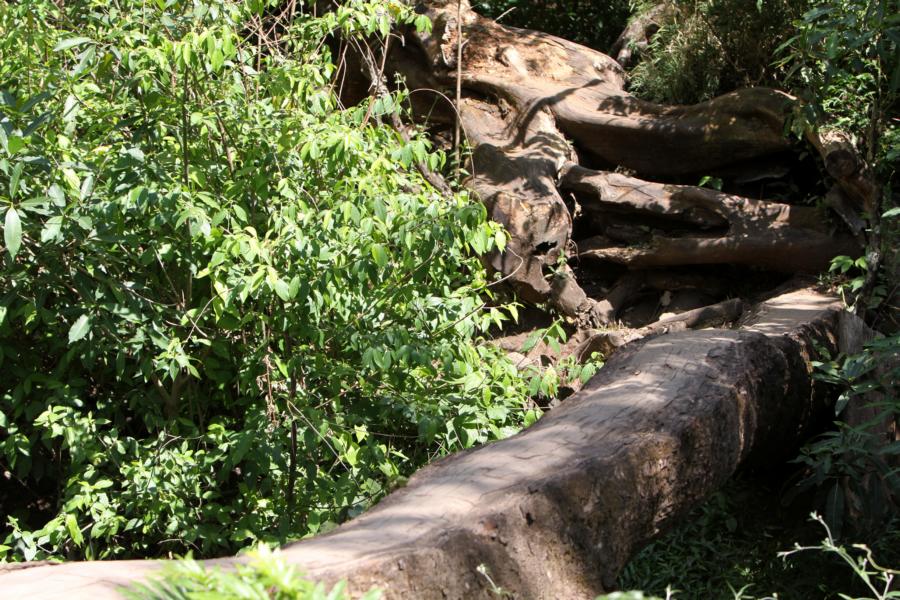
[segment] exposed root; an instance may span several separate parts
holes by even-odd
[[[765,88],[745,89],[693,106],[668,107],[643,101],[624,91],[624,71],[614,59],[590,49],[544,33],[503,26],[472,11],[468,0],[429,0],[419,5],[435,24],[431,33],[406,32],[403,44],[393,44],[386,63],[388,81],[400,75],[414,91],[412,109],[433,127],[454,128],[458,112],[465,138],[473,151],[469,184],[489,208],[490,217],[507,227],[512,239],[504,252],[486,256],[486,262],[503,276],[525,302],[550,304],[582,327],[611,322],[635,294],[624,282],[604,296],[588,297],[564,262],[573,256],[619,264],[631,269],[693,265],[736,264],[789,273],[820,271],[836,253],[859,254],[859,245],[851,235],[830,232],[823,210],[726,194],[711,189],[646,181],[611,171],[624,168],[643,177],[664,178],[739,173],[751,163],[782,161],[792,145],[783,132],[795,102],[788,94]],[[835,178],[846,201],[828,201],[855,233],[860,234],[860,221],[853,217],[873,191],[862,163],[844,139],[809,136]],[[579,230],[592,229],[592,239],[572,244],[573,225],[580,219]],[[461,85],[459,105],[454,107],[457,83]]]

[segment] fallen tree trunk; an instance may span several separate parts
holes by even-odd
[[[404,489],[395,492],[370,511],[326,535],[285,547],[284,556],[313,578],[329,582],[347,578],[354,592],[381,586],[390,598],[493,598],[489,582],[478,570],[483,564],[495,583],[519,598],[587,598],[614,587],[616,576],[632,554],[720,486],[743,463],[766,464],[789,457],[817,417],[828,414],[828,400],[812,386],[810,362],[818,346],[831,350],[856,343],[848,337],[860,334],[854,317],[840,310],[835,299],[806,290],[778,296],[756,308],[741,330],[682,331],[631,344],[619,351],[586,387],[525,432],[507,440],[451,456],[419,471]],[[118,597],[118,588],[148,575],[158,563],[131,561],[41,566],[0,575],[0,588],[8,597],[90,599]]]

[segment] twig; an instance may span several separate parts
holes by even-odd
[[[456,86],[456,90],[455,103],[457,112],[456,119],[454,139],[454,161],[456,170],[457,180],[459,178],[460,168],[461,123],[461,104],[462,82],[462,61],[463,53],[462,22],[461,18],[462,10],[462,0],[457,0],[457,12],[456,23],[457,29]]]

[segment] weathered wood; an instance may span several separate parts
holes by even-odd
[[[734,204],[743,204],[744,199],[735,198],[710,190],[688,186],[672,186],[648,182],[621,174],[595,171],[573,164],[567,164],[561,173],[560,188],[575,193],[583,202],[586,209],[627,211],[708,229],[728,226],[729,220],[724,213]]]
[[[837,337],[855,329],[841,325],[853,317],[839,310],[837,301],[808,290],[779,296],[757,308],[741,330],[682,331],[629,345],[618,353],[586,387],[526,431],[507,440],[451,456],[419,471],[404,489],[395,492],[370,511],[326,535],[286,547],[284,556],[312,577],[329,582],[346,578],[357,592],[374,585],[386,589],[388,598],[493,598],[486,580],[477,569],[484,564],[496,583],[521,598],[588,598],[614,585],[616,575],[633,553],[716,489],[744,462],[783,460],[816,415],[829,409],[809,378],[815,344],[831,349],[850,342]],[[0,589],[11,598],[116,598],[116,586],[147,576],[153,562],[107,562],[41,567],[0,575]]]
[[[744,305],[741,299],[730,299],[717,304],[695,309],[679,314],[663,318],[641,329],[650,333],[670,332],[688,329],[697,329],[721,326],[738,320],[744,309]]]
[[[605,54],[544,33],[504,26],[473,11],[468,0],[426,0],[416,6],[434,22],[432,32],[405,31],[403,44],[394,44],[386,62],[388,80],[403,78],[412,91],[412,110],[433,127],[450,129],[461,123],[465,141],[473,148],[470,184],[489,209],[492,218],[506,226],[512,236],[505,252],[495,252],[485,259],[526,302],[552,304],[561,313],[582,323],[601,323],[608,318],[609,306],[595,305],[604,298],[582,298],[567,281],[563,296],[548,278],[562,260],[571,256],[574,215],[565,202],[568,192],[592,194],[600,211],[622,209],[681,222],[706,230],[729,226],[731,235],[721,237],[645,238],[644,232],[607,216],[602,234],[612,242],[608,251],[589,254],[635,268],[705,264],[744,264],[787,272],[818,270],[838,253],[858,255],[860,250],[849,235],[833,244],[823,216],[810,208],[744,198],[686,186],[666,186],[613,173],[593,172],[576,165],[587,160],[610,170],[623,168],[644,178],[696,177],[724,171],[738,172],[751,161],[783,161],[793,144],[783,132],[796,99],[776,90],[760,88],[739,90],[693,106],[665,106],[642,101],[625,91],[625,74],[620,64]],[[853,199],[871,192],[854,149],[809,132],[809,137]],[[631,245],[650,242],[650,250],[635,252]],[[644,193],[617,193],[637,186],[644,186]]]
[[[646,245],[634,247],[613,247],[583,251],[579,256],[583,258],[602,260],[624,265],[630,268],[651,268],[669,266],[722,264],[739,264],[762,267],[778,272],[791,273],[816,273],[826,269],[832,258],[839,254],[858,255],[859,246],[851,238],[839,238],[833,239],[805,230],[779,230],[775,229],[725,236],[655,237]]]
[[[861,249],[849,235],[835,235],[829,232],[822,212],[815,207],[796,206],[770,201],[749,199],[695,186],[661,184],[613,173],[594,171],[575,165],[566,165],[562,172],[560,188],[577,194],[585,204],[585,210],[625,211],[674,223],[682,228],[673,235],[663,231],[647,233],[637,246],[624,247],[609,243],[582,243],[579,256],[610,261],[638,268],[700,264],[740,264],[763,267],[780,272],[817,272],[827,267],[831,258],[839,253],[858,254]]]
[[[628,328],[595,331],[578,344],[571,353],[579,362],[583,362],[595,352],[599,353],[607,359],[626,344],[646,337],[690,329],[700,329],[712,327],[719,327],[738,321],[744,310],[744,302],[739,299],[732,299],[718,303],[666,316],[646,326],[632,329]]]

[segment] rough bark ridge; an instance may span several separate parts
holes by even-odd
[[[763,464],[792,455],[796,439],[829,405],[810,383],[810,362],[816,344],[832,349],[854,343],[854,317],[840,311],[836,300],[806,290],[777,297],[756,308],[740,330],[683,331],[640,341],[621,350],[589,384],[531,428],[510,439],[443,459],[414,475],[409,484],[360,517],[329,534],[285,548],[286,557],[312,577],[329,582],[347,578],[353,591],[363,591],[374,585],[387,590],[387,598],[494,598],[487,581],[477,570],[483,564],[496,583],[519,598],[589,598],[613,587],[616,576],[631,554],[723,483],[739,465],[754,461]],[[115,598],[119,587],[146,576],[156,565],[148,560],[41,566],[0,575],[0,589],[11,598]]]
[[[857,254],[859,245],[851,234],[831,234],[824,211],[686,186],[661,183],[719,173],[738,174],[741,181],[764,179],[774,163],[792,161],[784,126],[795,100],[782,92],[761,88],[741,90],[695,106],[667,107],[642,101],[624,91],[624,71],[614,59],[590,49],[544,33],[503,26],[472,11],[467,0],[428,0],[416,8],[433,19],[431,34],[405,33],[403,43],[393,43],[385,62],[388,82],[399,74],[412,91],[413,111],[434,128],[452,129],[456,118],[451,100],[460,82],[459,117],[466,140],[473,150],[471,185],[487,206],[492,218],[507,227],[512,239],[506,251],[488,256],[490,265],[510,281],[522,300],[538,303],[549,302],[582,325],[602,325],[609,321],[609,308],[598,307],[615,283],[586,294],[565,260],[581,256],[587,262],[620,265],[632,270],[681,265],[736,264],[791,273],[820,271],[837,253]],[[874,191],[851,147],[809,136],[814,146],[824,157],[849,214],[869,201]],[[591,235],[572,237],[580,219]]]

